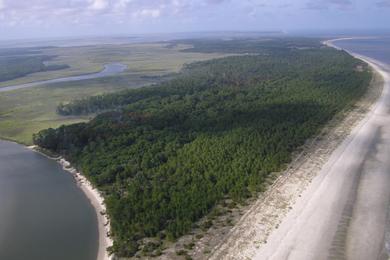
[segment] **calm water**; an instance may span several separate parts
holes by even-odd
[[[98,244],[98,232],[95,212],[88,200],[77,186],[70,174],[63,171],[57,163],[20,145],[10,142],[0,141],[0,260],[83,260],[96,259]]]
[[[76,76],[60,78],[49,80],[40,81],[29,83],[11,86],[0,88],[0,92],[10,91],[13,90],[38,86],[48,84],[77,81],[104,77],[117,75],[117,74],[121,73],[126,70],[127,66],[123,64],[117,63],[111,63],[113,64],[108,64],[104,65],[104,69],[101,72]]]
[[[350,40],[336,41],[334,44],[339,47],[348,50],[380,61],[385,64],[390,65],[390,37],[380,37],[382,38],[370,39],[360,39]]]

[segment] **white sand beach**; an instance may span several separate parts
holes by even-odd
[[[107,253],[107,248],[113,245],[113,241],[110,236],[110,225],[108,217],[106,213],[106,207],[104,203],[104,199],[97,189],[80,173],[74,168],[73,168],[69,162],[62,158],[57,161],[63,166],[63,169],[69,172],[73,175],[79,186],[85,194],[90,201],[96,212],[98,221],[99,237],[99,248],[98,253],[97,260],[108,260],[113,258]]]
[[[283,221],[279,229],[272,233],[267,244],[256,252],[254,259],[361,259],[388,259],[387,254],[384,250],[388,210],[390,199],[390,161],[386,158],[390,155],[389,76],[383,64],[365,57],[354,55],[370,64],[385,80],[385,87],[382,95],[373,109],[361,123],[333,154],[320,173],[298,201],[291,212]]]
[[[384,87],[380,97],[363,115],[346,138],[333,149],[331,149],[329,157],[318,158],[318,151],[308,155],[308,159],[291,172],[287,172],[253,208],[247,213],[216,250],[211,255],[210,259],[294,259],[298,260],[313,259],[389,259],[385,247],[388,225],[388,215],[390,200],[390,118],[390,78],[387,66],[375,60],[351,53],[356,57],[365,61],[384,79]],[[324,43],[332,47],[332,40]],[[309,168],[311,160],[314,166]]]
[[[51,159],[55,160],[62,166],[64,170],[72,174],[77,184],[87,197],[94,208],[96,212],[98,224],[99,240],[99,247],[98,251],[97,260],[109,260],[113,259],[113,256],[108,254],[107,248],[113,245],[113,241],[110,235],[110,224],[109,219],[106,213],[106,207],[104,203],[104,198],[94,186],[80,173],[76,169],[72,167],[70,163],[61,157],[54,158],[47,155],[39,151],[36,146],[29,146],[28,148],[34,151],[38,152]]]

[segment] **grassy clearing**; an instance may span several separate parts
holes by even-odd
[[[137,87],[149,82],[136,77],[127,77],[117,77],[68,83],[63,83],[59,84],[20,90],[12,91],[0,94],[0,137],[12,140],[26,144],[31,144],[32,140],[32,134],[37,132],[42,129],[49,127],[56,127],[64,124],[68,124],[88,120],[88,117],[64,117],[57,115],[56,110],[57,105],[61,102],[68,102],[74,99],[110,92],[118,91],[126,88]]]
[[[0,83],[1,86],[21,84],[28,82],[82,74],[101,70],[104,64],[112,62],[120,62],[128,65],[128,70],[118,76],[74,82],[64,83],[0,93],[0,138],[8,139],[29,145],[32,141],[32,134],[49,127],[57,127],[63,124],[70,124],[90,119],[84,116],[72,117],[63,117],[56,114],[56,107],[61,102],[68,102],[72,100],[99,94],[118,91],[129,88],[134,88],[157,82],[159,78],[147,78],[143,76],[162,76],[179,71],[183,64],[223,56],[215,54],[187,53],[179,52],[184,46],[179,46],[175,48],[167,48],[162,44],[134,44],[132,45],[109,45],[80,47],[56,48],[44,50],[45,54],[59,56],[51,62],[58,64],[69,64],[72,68],[59,71],[36,73],[14,80]]]
[[[117,45],[110,45],[92,46],[51,48],[42,50],[43,55],[58,56],[46,64],[68,64],[70,68],[61,70],[35,73],[13,80],[1,82],[0,87],[56,78],[65,77],[97,72],[103,69],[104,64],[115,62],[119,62],[128,65],[128,69],[121,75],[131,75],[141,73],[151,75],[160,75],[178,71],[184,63],[203,60],[221,56],[223,55],[211,54],[193,53],[179,52],[184,48],[189,47],[185,45],[179,45],[174,48],[166,48],[165,44],[156,43],[152,44],[139,44]]]

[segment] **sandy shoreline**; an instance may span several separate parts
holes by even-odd
[[[109,236],[110,232],[110,223],[108,217],[106,213],[106,207],[104,203],[104,198],[94,186],[80,173],[76,169],[71,166],[70,162],[61,157],[51,157],[41,152],[34,146],[29,146],[28,148],[43,155],[48,158],[57,161],[62,167],[66,171],[72,174],[78,186],[84,193],[89,200],[91,204],[95,210],[98,222],[99,242],[98,252],[97,256],[97,260],[110,260],[114,258],[107,253],[107,248],[113,245],[113,239]]]
[[[300,163],[294,169],[288,170],[258,202],[246,213],[224,241],[213,252],[208,259],[330,259],[388,259],[384,249],[385,239],[389,234],[385,234],[390,198],[390,173],[390,164],[386,158],[390,152],[390,120],[385,117],[390,112],[389,76],[382,68],[383,64],[366,57],[351,53],[355,57],[367,62],[385,81],[384,88],[379,99],[362,112],[357,117],[349,116],[328,136],[336,137],[328,139],[333,145],[321,144]],[[323,43],[333,47],[332,40]],[[345,124],[349,119],[352,124]],[[350,131],[344,130],[350,126]]]
[[[282,222],[279,229],[272,232],[269,238],[269,243],[255,252],[254,259],[360,259],[388,259],[382,247],[384,243],[384,233],[387,215],[387,209],[389,202],[389,177],[386,173],[389,167],[383,159],[377,158],[389,154],[387,145],[378,148],[377,139],[383,135],[376,118],[383,110],[383,96],[351,134],[334,152],[319,174],[294,206],[294,208]],[[364,60],[385,78],[388,87],[388,80],[384,71],[365,57],[354,55]],[[386,86],[384,93],[388,91]]]
[[[389,78],[379,62],[363,56],[351,53],[355,57],[363,60],[385,79],[384,93],[363,121],[355,128],[351,134],[337,149],[300,200],[296,203],[295,208],[283,221],[279,230],[272,233],[268,244],[256,252],[254,259],[334,259],[388,259],[388,253],[384,250],[386,225],[388,216],[390,175],[388,174],[390,166],[386,159],[389,153],[390,134],[387,103],[388,99]],[[332,40],[325,43],[333,47]]]

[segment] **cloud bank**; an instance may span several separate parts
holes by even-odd
[[[306,5],[307,8],[310,9],[328,9],[334,7],[343,9],[350,8],[353,4],[351,0],[310,0]]]
[[[323,28],[340,27],[341,22],[346,27],[358,27],[364,23],[373,27],[385,24],[390,25],[390,7],[390,0],[27,0],[0,0],[0,34],[4,37],[12,37],[23,34],[32,35],[37,33],[51,35],[95,33],[107,34],[114,33],[168,32],[177,31],[243,30],[279,30],[303,28],[316,26]]]

